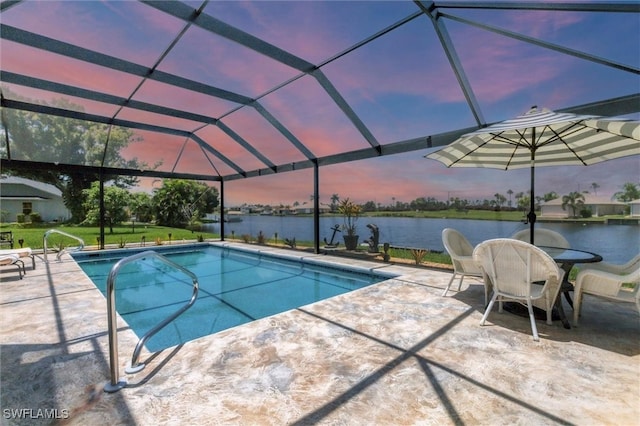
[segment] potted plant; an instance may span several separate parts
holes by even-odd
[[[353,202],[348,198],[347,198],[339,202],[338,212],[342,214],[344,222],[342,228],[344,232],[343,237],[345,244],[346,250],[355,250],[358,244],[358,240],[359,236],[357,234],[356,223],[361,212],[361,207]]]

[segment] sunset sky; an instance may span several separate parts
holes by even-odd
[[[242,2],[210,1],[203,13],[263,40],[299,59],[318,66],[381,146],[477,125],[429,18],[424,14],[342,56],[343,51],[419,11],[414,2],[353,1],[333,2],[305,1],[272,1]],[[158,62],[157,71],[218,88],[257,101],[317,158],[371,146],[314,77],[280,62],[193,25],[174,46],[170,45],[185,26],[184,21],[137,1],[27,1],[5,9],[1,16],[2,24],[49,37],[151,69]],[[153,78],[147,79],[7,40],[3,37],[0,48],[2,70],[218,118],[224,126],[206,125],[193,121],[61,95],[2,81],[3,91],[45,103],[64,97],[81,106],[85,112],[192,132],[245,171],[267,167],[223,130],[230,129],[277,166],[305,160],[305,155],[264,119],[257,109],[195,91],[175,88]],[[524,114],[532,106],[559,109],[640,92],[640,77],[635,73],[577,58],[487,31],[444,16],[443,20],[487,124]],[[438,162],[424,158],[433,148],[320,168],[320,202],[328,203],[333,193],[360,202],[373,201],[384,205],[419,197],[492,199],[494,193],[525,192],[529,189],[529,170],[448,169]],[[637,13],[608,13],[442,9],[442,12],[562,46],[635,68],[640,69],[640,20]],[[143,139],[120,152],[127,159],[136,158],[151,165],[161,161],[159,170],[224,176],[236,173],[232,167],[201,149],[193,139],[147,131],[135,131]],[[598,196],[610,196],[627,182],[640,183],[640,156],[635,156],[586,167],[541,167],[536,170],[536,195],[591,190],[596,182]],[[281,204],[308,203],[313,192],[313,171],[305,170],[231,181],[225,184],[226,206],[244,203]],[[153,180],[144,180],[141,187],[146,190],[153,188]],[[11,150],[20,158],[19,140]],[[202,2],[184,2],[197,9]]]

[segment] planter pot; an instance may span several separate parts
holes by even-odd
[[[359,236],[357,235],[344,235],[343,237],[346,249],[347,250],[353,250],[357,249]]]

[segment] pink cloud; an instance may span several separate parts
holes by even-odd
[[[514,13],[504,14],[504,18],[508,21],[505,27],[510,28],[516,28],[520,31],[526,31],[530,36],[542,39],[548,39],[557,35],[557,33],[567,27],[570,27],[584,20],[584,14],[569,12],[559,13],[551,11],[535,11],[524,13]]]
[[[50,53],[11,42],[2,40],[2,69],[43,79],[103,92],[112,93],[118,96],[126,96],[131,93],[140,80],[138,77],[112,70],[108,70],[100,66]]]

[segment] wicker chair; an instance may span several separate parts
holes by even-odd
[[[559,292],[564,273],[547,253],[531,244],[513,239],[491,239],[480,244],[473,250],[473,257],[481,267],[486,285],[492,288],[493,294],[480,323],[483,326],[496,300],[499,302],[499,311],[502,312],[502,301],[511,300],[526,303],[529,315],[534,340],[539,341],[533,308],[535,306],[542,309],[546,312],[547,324],[552,324],[552,310]]]
[[[590,266],[580,271],[577,276],[574,291],[574,326],[577,326],[584,293],[591,295],[616,301],[635,303],[638,310],[640,313],[640,253],[627,263],[620,265],[604,262]],[[635,285],[632,287],[622,285],[626,283]]]
[[[588,269],[602,271],[620,275],[629,274],[638,269],[640,262],[640,254],[638,254],[627,262],[623,264],[616,264],[608,262],[601,262],[589,264]]]
[[[445,248],[452,260],[454,272],[442,296],[446,296],[456,276],[460,275],[458,286],[458,291],[460,291],[462,282],[465,276],[482,277],[482,271],[473,259],[472,255],[473,247],[463,234],[456,230],[451,228],[445,228],[442,232],[442,240]],[[485,306],[488,302],[488,291],[485,287]]]
[[[570,245],[566,238],[559,233],[550,229],[540,228],[536,228],[534,231],[534,245],[541,246],[563,248],[570,248]],[[529,243],[530,241],[530,229],[524,229],[513,234],[511,238]]]

